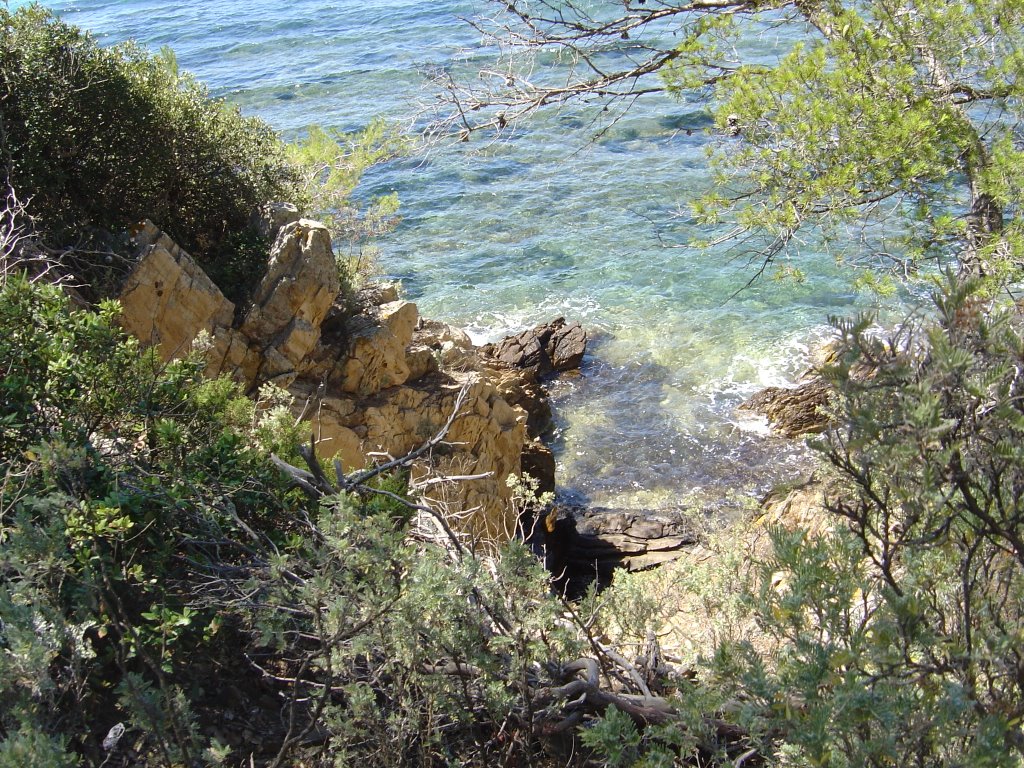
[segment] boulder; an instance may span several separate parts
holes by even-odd
[[[501,341],[484,348],[484,353],[492,358],[494,362],[508,368],[520,369],[528,372],[535,378],[552,372],[553,368],[541,342],[534,330],[528,330],[514,336],[507,337]]]
[[[742,410],[746,410],[764,415],[769,421],[776,432],[786,438],[792,438],[823,431],[828,425],[830,420],[824,408],[828,402],[831,386],[823,377],[815,377],[794,388],[769,387],[756,393],[738,407]]]
[[[585,354],[588,341],[587,333],[578,322],[566,323],[564,318],[559,318],[547,326],[551,333],[545,344],[545,350],[555,371],[561,372],[578,369],[582,363]]]
[[[166,360],[189,353],[197,336],[204,331],[212,336],[231,328],[235,308],[191,257],[151,222],[145,221],[134,237],[138,250],[138,261],[123,285],[119,297],[122,307],[121,322],[124,328],[147,346],[156,346],[162,359]]]
[[[340,377],[333,377],[343,392],[368,396],[387,388],[404,384],[409,379],[412,372],[408,364],[406,351],[411,341],[418,317],[417,305],[404,301],[395,301],[380,306],[375,314],[354,318],[349,325],[349,347],[340,368]]]
[[[427,319],[421,319],[414,334],[414,343],[432,350],[443,368],[461,373],[482,370],[483,362],[479,349],[473,345],[471,338],[462,330],[438,321]]]
[[[356,304],[361,307],[368,308],[376,307],[399,300],[399,284],[393,281],[383,281],[381,282],[372,282],[362,287],[358,292]]]
[[[505,338],[497,343],[486,345],[479,350],[483,365],[489,370],[490,379],[509,403],[522,407],[528,414],[527,428],[530,437],[539,437],[548,433],[552,425],[552,413],[549,398],[541,383],[542,378],[552,373],[573,370],[581,364],[587,346],[587,334],[578,322],[567,323],[563,317],[553,321]]]
[[[438,357],[432,349],[423,345],[413,344],[408,347],[405,359],[406,365],[409,370],[407,381],[414,382],[440,371],[440,365]]]
[[[575,524],[575,537],[570,550],[570,561],[587,568],[592,567],[595,562],[608,561],[631,570],[641,570],[679,557],[682,551],[699,542],[698,528],[684,510],[629,510],[594,507],[572,509],[571,513]]]
[[[254,295],[252,305],[240,326],[240,331],[262,354],[263,360],[257,376],[262,380],[276,380],[285,386],[300,373],[304,362],[319,342],[321,325],[340,289],[337,267],[334,258],[329,230],[321,224],[308,220],[299,220],[286,225],[279,232],[271,252],[267,270]]]
[[[543,522],[545,561],[559,579],[558,584],[571,595],[579,595],[593,582],[600,588],[609,584],[616,569],[624,568],[630,571],[644,570],[682,557],[701,541],[698,527],[685,509],[652,510],[603,508],[565,505],[554,509]]]
[[[252,346],[250,340],[244,335],[235,329],[223,329],[214,335],[213,343],[206,353],[207,368],[206,372],[208,376],[227,375],[244,384],[251,385],[258,383],[258,376],[263,363],[263,357],[260,350]]]
[[[553,321],[505,338],[498,342],[483,347],[483,354],[502,367],[524,370],[535,379],[551,373],[576,369],[580,366],[586,350],[587,334],[578,322],[566,323],[564,318],[560,317]]]
[[[258,213],[253,216],[252,224],[262,237],[272,241],[276,239],[281,229],[295,222],[299,221],[301,217],[299,209],[294,204],[285,202],[272,202],[263,206]]]

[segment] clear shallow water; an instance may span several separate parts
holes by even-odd
[[[734,296],[752,274],[747,262],[720,251],[678,247],[696,233],[687,223],[687,201],[708,183],[706,161],[709,119],[699,103],[654,98],[639,104],[596,141],[589,115],[565,112],[541,115],[509,141],[440,147],[369,172],[359,194],[399,193],[404,221],[382,244],[382,271],[400,278],[423,313],[467,328],[479,340],[490,340],[561,314],[586,324],[594,339],[583,373],[555,384],[560,482],[580,496],[609,505],[658,506],[685,496],[700,500],[758,494],[805,463],[801,447],[766,435],[758,422],[738,416],[734,408],[759,387],[791,381],[804,366],[829,314],[850,315],[869,304],[830,256],[808,253],[797,263],[809,277],[804,283],[762,281]],[[486,57],[471,29],[457,18],[482,7],[476,1],[436,0],[246,2],[183,0],[172,5],[151,0],[68,0],[45,3],[107,44],[131,38],[150,48],[172,45],[180,63],[212,89],[291,136],[313,123],[355,131],[377,114],[413,126],[428,96],[422,73],[427,66],[469,67]],[[752,55],[771,56],[767,42],[752,40]]]

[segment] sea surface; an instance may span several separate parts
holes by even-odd
[[[763,279],[743,290],[753,272],[749,261],[726,250],[686,247],[696,234],[687,202],[709,184],[707,147],[718,141],[703,101],[655,96],[637,103],[610,126],[600,112],[567,109],[540,114],[505,141],[447,142],[369,172],[358,192],[362,198],[397,191],[403,218],[398,230],[381,241],[380,271],[400,280],[423,314],[465,327],[479,341],[489,341],[560,315],[585,324],[593,341],[581,375],[564,377],[554,385],[558,423],[555,439],[560,484],[572,495],[608,506],[656,507],[686,501],[716,509],[743,507],[772,485],[807,469],[807,452],[800,444],[771,437],[760,420],[737,413],[736,407],[759,387],[793,383],[827,333],[826,317],[853,314],[870,306],[873,298],[854,290],[850,272],[811,246],[794,262],[808,277],[803,281]],[[357,131],[377,115],[415,129],[434,97],[423,73],[440,67],[460,75],[482,67],[495,53],[463,19],[487,10],[484,0],[338,0],[334,2],[68,0],[43,3],[107,44],[132,39],[153,50],[171,45],[180,63],[220,95],[293,138],[311,124]],[[770,61],[788,41],[758,37],[742,42],[748,55]]]

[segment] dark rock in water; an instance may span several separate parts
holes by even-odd
[[[837,342],[830,342],[817,351],[815,363],[801,375],[799,385],[792,388],[770,387],[756,393],[740,406],[740,410],[752,411],[766,416],[776,432],[787,439],[821,432],[832,423],[827,408],[833,387],[821,372],[836,365],[843,350]],[[849,371],[849,375],[858,381],[866,381],[875,374],[870,364],[856,363]]]
[[[527,429],[531,437],[543,436],[552,426],[552,413],[548,397],[540,381],[545,375],[579,368],[586,350],[587,333],[578,322],[567,323],[562,317],[479,349],[485,365],[500,372],[494,384],[509,404],[521,406],[528,414]]]
[[[482,351],[495,362],[507,368],[517,368],[528,372],[536,379],[552,373],[571,370],[579,368],[586,350],[587,333],[578,322],[567,323],[564,318],[560,317],[551,322],[506,338],[494,344],[485,345]]]
[[[647,569],[676,559],[700,541],[699,529],[685,510],[630,510],[595,507],[563,507],[555,510],[544,521],[545,537],[544,541],[546,565],[556,577],[556,584],[570,595],[581,595],[588,585],[595,582],[599,588],[609,585],[615,568],[624,568],[631,571]]]
[[[576,322],[566,324],[563,318],[559,318],[548,326],[551,331],[551,335],[545,344],[545,349],[550,359],[553,369],[560,372],[578,369],[582,363],[588,340],[587,334],[580,324]]]
[[[822,377],[816,377],[794,388],[769,387],[755,394],[740,406],[740,409],[762,414],[768,418],[774,430],[786,438],[793,438],[822,431],[829,425],[829,418],[823,408],[827,403],[832,386]]]
[[[509,368],[517,368],[529,371],[535,376],[541,376],[552,371],[549,359],[540,341],[533,330],[528,330],[515,336],[507,337],[496,344],[484,347],[484,353],[494,358],[495,361]]]

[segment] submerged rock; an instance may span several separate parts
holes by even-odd
[[[505,338],[496,343],[483,346],[479,351],[485,365],[490,371],[490,377],[504,397],[512,404],[521,406],[528,414],[528,430],[531,437],[543,437],[552,427],[552,412],[548,394],[541,380],[550,374],[578,369],[582,362],[587,347],[587,334],[577,321],[568,323],[560,316],[553,321]]]
[[[578,322],[566,323],[563,318],[559,318],[548,326],[551,334],[544,346],[555,371],[561,372],[579,369],[585,354],[589,336]]]
[[[833,342],[823,346],[818,352],[814,364],[801,375],[799,385],[790,388],[770,387],[756,393],[741,405],[740,409],[764,415],[769,421],[774,431],[786,438],[794,438],[823,431],[833,422],[827,406],[835,388],[821,372],[836,363],[841,350],[837,342]],[[871,378],[874,374],[873,368],[860,362],[848,371],[854,379],[863,381]]]

